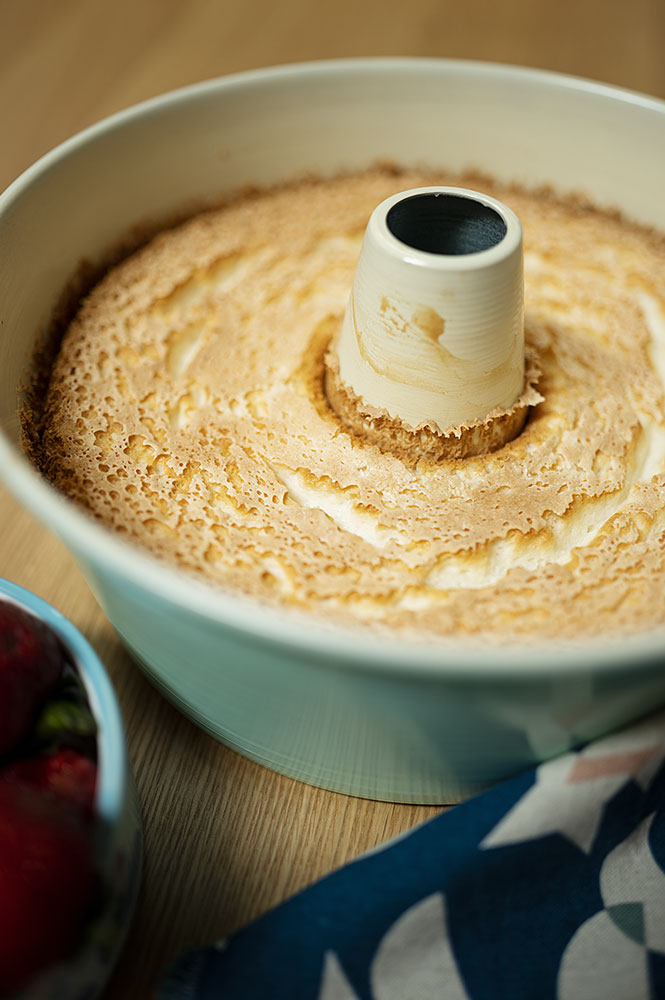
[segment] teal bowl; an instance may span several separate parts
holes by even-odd
[[[136,792],[127,752],[122,717],[112,684],[100,660],[88,642],[66,617],[38,596],[0,577],[0,599],[17,604],[49,626],[60,638],[84,686],[90,707],[97,724],[98,775],[95,796],[95,862],[102,881],[102,901],[100,909],[86,929],[80,947],[70,958],[49,968],[20,993],[20,1000],[89,1000],[101,992],[113,968],[130,925],[140,882],[142,851],[142,825]]]
[[[578,644],[538,641],[526,646],[473,646],[460,641],[421,643],[384,639],[329,626],[317,618],[269,609],[243,596],[212,588],[128,545],[57,493],[31,465],[21,446],[21,387],[40,336],[45,333],[64,290],[84,261],[96,266],[141,222],[171,219],[191,207],[253,185],[270,185],[308,174],[330,175],[383,162],[444,165],[454,171],[479,166],[499,179],[533,187],[552,185],[561,192],[584,191],[597,204],[620,209],[630,218],[665,230],[665,199],[661,196],[665,155],[665,102],[599,84],[541,71],[482,63],[421,59],[359,59],[286,66],[214,80],[160,97],[101,122],[49,153],[0,196],[0,475],[28,510],[64,539],[117,632],[152,679],[181,710],[238,752],[288,775],[340,792],[395,801],[431,803],[456,801],[499,779],[625,723],[665,700],[664,629],[617,641],[604,637]]]

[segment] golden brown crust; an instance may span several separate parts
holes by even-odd
[[[421,455],[417,463],[404,461],[347,429],[327,403],[323,357],[344,313],[364,227],[373,207],[394,191],[436,182],[480,187],[475,178],[384,170],[254,194],[163,234],[109,273],[83,303],[64,340],[51,379],[43,438],[45,470],[54,483],[95,517],[164,558],[223,587],[348,623],[422,637],[478,634],[489,639],[633,631],[665,622],[665,368],[658,339],[665,327],[665,247],[658,236],[587,206],[486,183],[482,187],[514,208],[525,228],[526,338],[542,372],[537,387],[543,398],[517,438],[488,454],[458,460]]]

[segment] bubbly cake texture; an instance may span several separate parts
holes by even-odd
[[[102,522],[159,556],[224,588],[355,626],[422,638],[473,636],[492,641],[634,632],[665,622],[665,239],[577,200],[505,188],[476,177],[376,169],[359,175],[305,182],[240,197],[161,235],[108,273],[85,300],[66,334],[53,369],[43,431],[44,471],[53,483]],[[525,241],[526,341],[542,373],[537,387],[542,396],[518,438],[493,453],[477,457],[408,463],[347,429],[328,404],[324,388],[324,356],[342,321],[366,223],[375,205],[397,191],[431,184],[456,184],[483,190],[507,203],[522,221]]]

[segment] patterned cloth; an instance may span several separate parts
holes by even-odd
[[[524,998],[571,1000],[636,1000],[665,997],[665,711],[624,731],[567,754],[479,795],[336,871],[213,948],[188,952],[180,958],[160,992],[161,1000],[427,1000],[518,1000]]]

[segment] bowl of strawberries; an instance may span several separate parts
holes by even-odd
[[[31,593],[0,578],[0,998],[27,1000],[89,1000],[101,991],[118,954],[129,925],[139,885],[142,848],[141,820],[125,744],[123,722],[111,682],[93,649],[71,623],[54,608]]]

